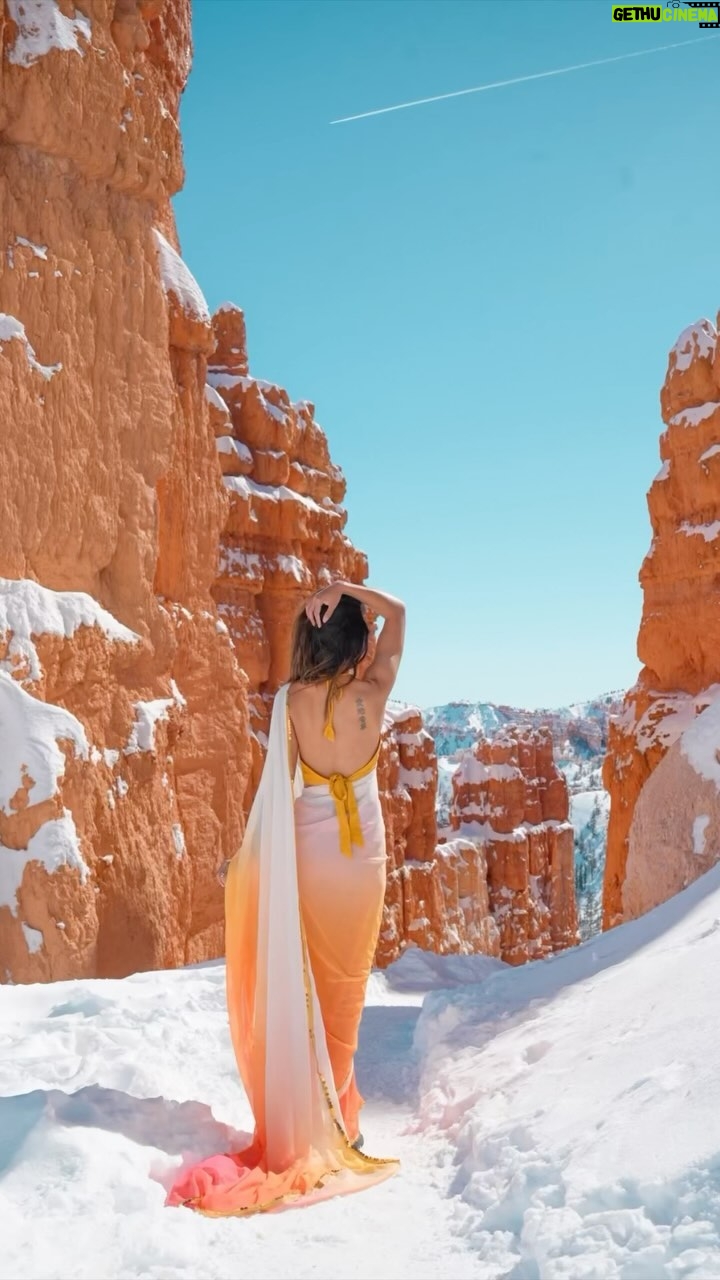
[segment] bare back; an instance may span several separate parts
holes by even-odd
[[[348,776],[369,762],[378,746],[387,696],[376,682],[359,679],[345,679],[341,683],[341,694],[332,704],[332,721],[335,737],[331,739],[324,735],[328,686],[326,682],[307,686],[298,682],[289,684],[288,709],[293,731],[291,747],[291,766],[294,771],[298,756],[317,773],[327,777],[336,772]]]

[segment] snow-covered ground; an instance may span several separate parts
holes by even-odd
[[[248,1219],[208,1219],[164,1206],[164,1185],[182,1159],[221,1149],[249,1125],[249,1113],[237,1083],[225,1020],[221,963],[118,980],[0,988],[0,1271],[3,1280],[121,1280],[227,1280],[239,1276],[324,1280],[369,1277],[377,1280],[709,1280],[720,1275],[720,1087],[717,976],[720,971],[720,865],[656,911],[568,952],[516,969],[484,957],[435,957],[412,949],[385,973],[371,976],[357,1066],[367,1102],[364,1127],[368,1152],[401,1156],[401,1173],[379,1187],[313,1207]]]

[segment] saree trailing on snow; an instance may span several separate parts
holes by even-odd
[[[266,761],[241,848],[230,866],[226,887],[227,998],[231,1033],[239,1069],[256,1121],[252,1144],[241,1152],[214,1156],[180,1173],[168,1197],[168,1204],[183,1204],[209,1215],[238,1215],[314,1201],[376,1183],[396,1172],[398,1161],[369,1157],[354,1149],[362,1100],[355,1082],[353,1061],[368,974],[371,968],[382,909],[385,880],[385,841],[375,768],[378,754],[353,776],[324,778],[299,761],[294,780],[290,775],[287,706],[287,685],[275,697]]]

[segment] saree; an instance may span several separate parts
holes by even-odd
[[[266,760],[241,847],[230,864],[225,889],[227,1002],[231,1036],[239,1071],[255,1119],[253,1142],[241,1151],[212,1156],[179,1172],[165,1202],[213,1216],[237,1216],[311,1203],[378,1183],[398,1170],[399,1161],[369,1156],[354,1147],[362,1098],[356,1085],[353,1062],[359,1025],[381,917],[385,876],[385,844],[375,768],[377,756],[354,775],[324,778],[299,760],[293,778],[289,766],[287,684],[278,689],[273,706]]]

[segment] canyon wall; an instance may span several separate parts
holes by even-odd
[[[222,896],[214,876],[217,863],[235,850],[243,828],[242,801],[250,771],[247,683],[213,602],[218,540],[228,518],[205,397],[206,366],[215,338],[203,296],[175,250],[170,198],[184,179],[177,109],[190,64],[190,3],[88,1],[81,6],[8,0],[0,9],[0,199],[3,266],[0,305],[0,412],[3,423],[3,482],[0,488],[0,794],[0,977],[29,980],[112,974],[197,960],[222,948]]]
[[[345,484],[310,404],[249,373],[243,313],[228,303],[214,317],[180,253],[169,199],[184,180],[177,109],[190,64],[190,0],[0,0],[0,196],[3,266],[0,288],[0,411],[4,425],[0,557],[0,980],[34,981],[86,976],[119,976],[138,969],[174,966],[223,954],[223,897],[215,869],[238,848],[262,764],[272,694],[287,672],[291,624],[302,598],[338,574],[358,582],[367,576],[367,559],[346,539]],[[436,825],[437,758],[418,711],[394,705],[378,766],[388,838],[388,892],[377,962],[388,963],[410,942],[441,951],[484,951],[517,960],[566,942],[570,925],[551,926],[530,898],[559,857],[548,832],[548,853],[503,861],[492,840],[462,825],[467,797],[459,797],[457,838],[439,842]],[[529,937],[521,941],[521,893]],[[513,905],[509,926],[503,876]]]
[[[450,828],[479,845],[486,862],[490,910],[499,929],[500,954],[505,961],[517,964],[575,944],[578,940],[574,877],[574,831],[569,819],[569,794],[567,781],[555,766],[551,729],[509,725],[490,741],[480,739],[472,753],[463,758],[452,779],[453,799],[450,811]]]
[[[673,894],[707,870],[720,856],[720,565],[720,356],[715,325],[705,318],[684,330],[670,352],[667,375],[660,397],[665,429],[660,439],[661,467],[647,496],[653,540],[640,571],[644,609],[638,637],[638,656],[643,665],[637,683],[626,695],[622,712],[611,724],[604,777],[611,799],[604,895],[604,924],[607,928],[644,912]]]
[[[341,504],[347,487],[341,470],[331,461],[326,434],[314,420],[314,407],[309,401],[292,402],[284,388],[249,376],[243,312],[228,303],[214,317],[216,345],[208,371],[207,398],[229,507],[219,544],[218,574],[212,589],[220,617],[229,630],[240,666],[248,677],[253,756],[253,766],[246,802],[248,808],[261,770],[273,693],[288,674],[293,621],[303,600],[320,586],[339,576],[351,581],[362,582],[368,573],[367,558],[353,547],[343,531],[347,515]]]

